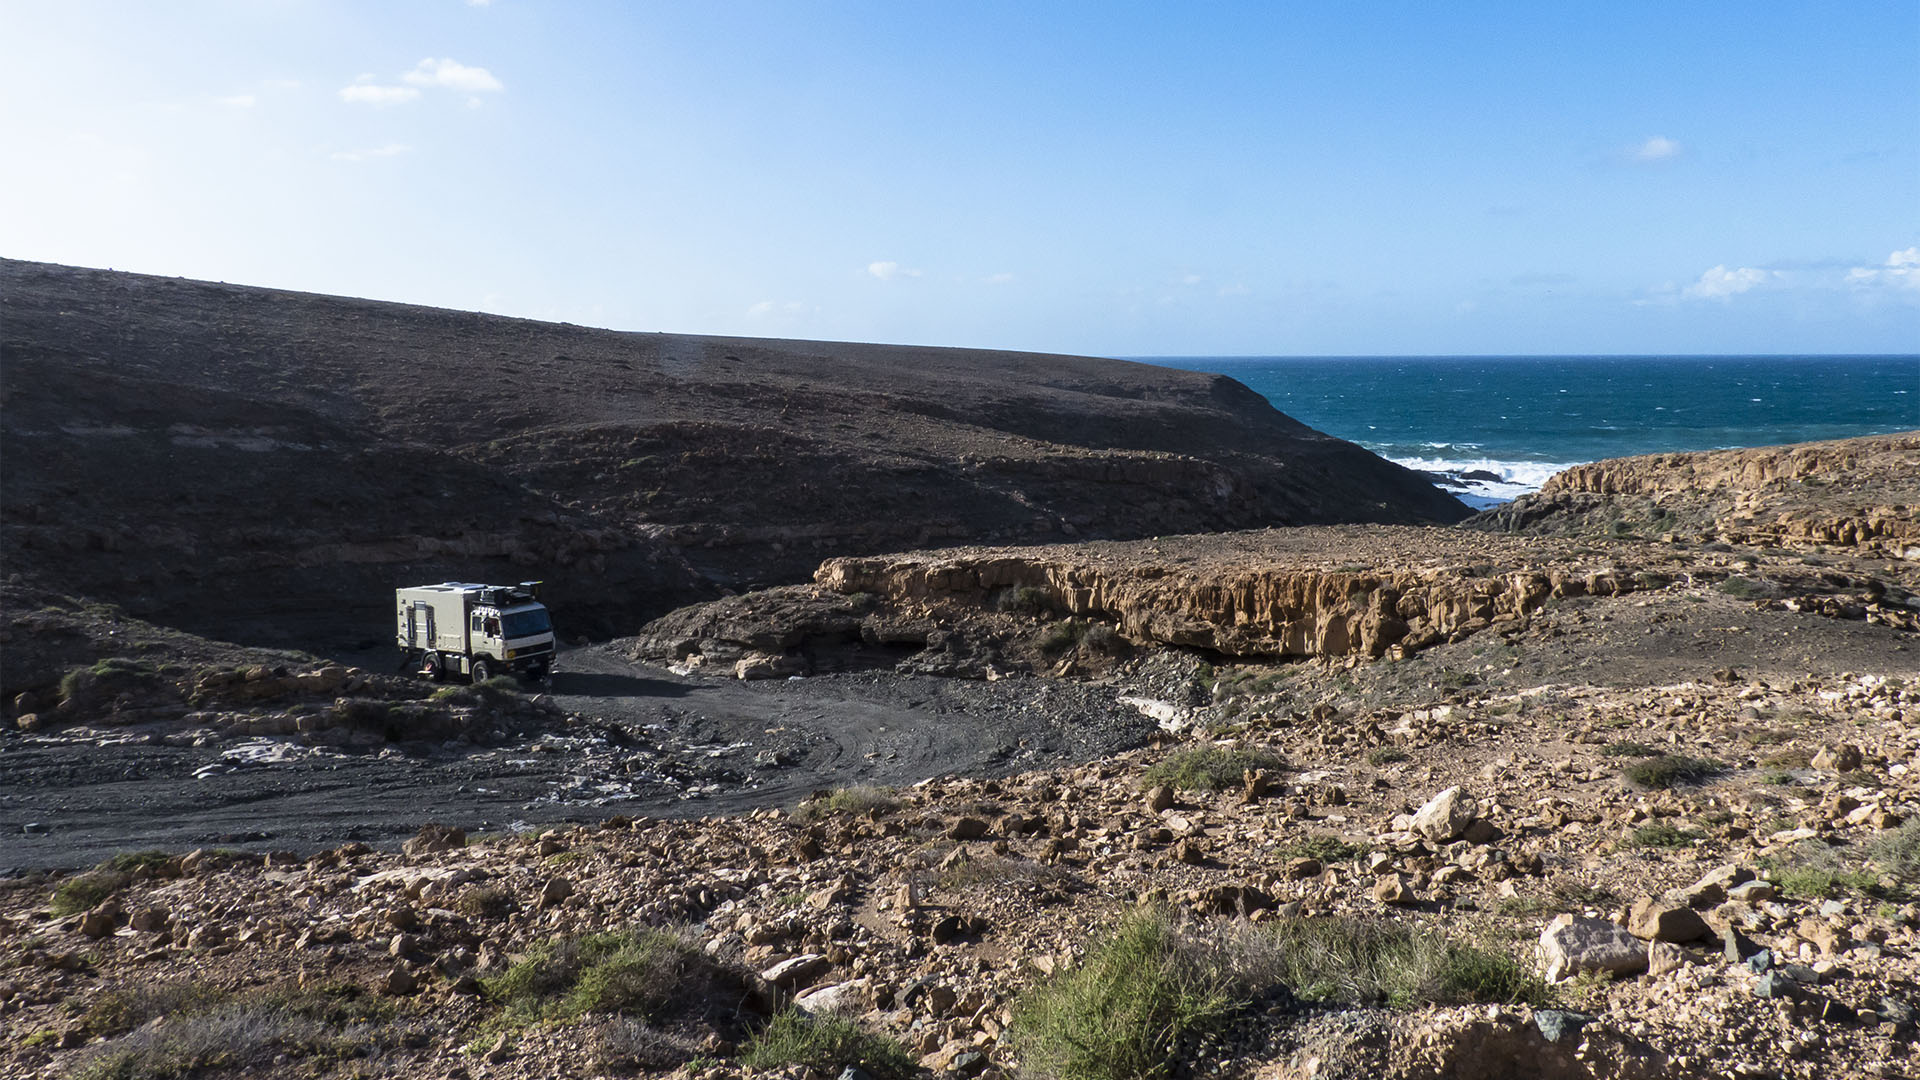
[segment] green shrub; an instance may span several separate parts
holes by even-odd
[[[1370,765],[1377,767],[1410,760],[1411,755],[1404,749],[1394,746],[1383,746],[1374,749],[1369,752],[1366,759]]]
[[[1664,754],[1657,757],[1636,761],[1624,770],[1623,775],[1634,784],[1648,789],[1666,789],[1681,783],[1697,781],[1712,776],[1724,768],[1716,761],[1680,755]]]
[[[502,1006],[507,1024],[526,1024],[548,1019],[573,1019],[589,1013],[622,1014],[650,1020],[678,1011],[684,1005],[704,1001],[727,975],[691,941],[676,933],[649,928],[565,938],[540,944],[502,974],[482,981],[488,999]]]
[[[1016,1001],[1009,1037],[1025,1069],[1062,1080],[1141,1080],[1169,1075],[1184,1043],[1222,1024],[1234,1007],[1217,975],[1181,946],[1170,924],[1162,913],[1142,911],[1126,916],[1114,934],[1093,948],[1082,964],[1032,987]]]
[[[1046,593],[1041,589],[1031,586],[1020,585],[1010,588],[1001,593],[995,603],[996,609],[1002,612],[1038,616],[1044,614],[1048,607]]]
[[[1915,818],[1892,830],[1882,833],[1871,842],[1869,849],[1871,856],[1888,874],[1901,881],[1920,883],[1920,818]]]
[[[1435,1004],[1499,1003],[1544,1003],[1550,999],[1545,984],[1500,947],[1452,939],[1438,931],[1400,923],[1329,917],[1283,919],[1261,927],[1232,931],[1229,940],[1216,948],[1229,957],[1236,983],[1251,987],[1281,983],[1300,998],[1315,1002],[1385,1004],[1400,1009]]]
[[[159,850],[148,850],[114,855],[99,865],[96,869],[122,872],[132,874],[146,868],[160,868],[172,863],[174,856],[167,852]]]
[[[221,1071],[271,1070],[258,1075],[283,1074],[286,1059],[362,1057],[401,1044],[405,1035],[392,1026],[398,1007],[355,984],[339,983],[305,988],[290,986],[262,988],[242,997],[207,987],[174,984],[116,992],[103,997],[84,1017],[89,1030],[99,1034],[124,1033],[83,1050],[68,1075],[76,1080],[179,1080]],[[147,1021],[165,1016],[159,1025]]]
[[[1607,745],[1602,752],[1604,756],[1615,757],[1646,758],[1662,755],[1662,749],[1646,743],[1634,741],[1619,741]]]
[[[1111,625],[1103,623],[1094,623],[1089,625],[1081,638],[1082,646],[1095,653],[1105,655],[1119,655],[1127,652],[1128,644]]]
[[[624,1017],[612,1017],[591,1028],[595,1065],[604,1072],[612,1074],[665,1073],[702,1056],[702,1044],[683,1035],[658,1029],[644,1022]]]
[[[158,1017],[203,1014],[228,1001],[229,994],[212,986],[188,982],[172,982],[123,987],[104,992],[94,999],[81,1015],[81,1024],[91,1034],[102,1037],[118,1035],[135,1029]]]
[[[1037,640],[1037,647],[1044,653],[1051,654],[1063,651],[1077,645],[1086,631],[1086,625],[1076,620],[1069,620],[1050,624]]]
[[[850,1019],[832,1016],[811,1016],[795,1009],[779,1013],[743,1047],[740,1063],[752,1070],[771,1070],[797,1064],[815,1072],[833,1076],[852,1066],[863,1070],[881,1080],[903,1080],[916,1072],[916,1064],[903,1045],[893,1039],[865,1031]]]
[[[1274,851],[1277,856],[1284,859],[1313,858],[1324,864],[1331,864],[1348,861],[1366,853],[1367,848],[1333,836],[1321,835],[1300,838],[1278,846]]]
[[[1681,828],[1667,822],[1656,822],[1636,828],[1630,835],[1629,842],[1631,846],[1646,848],[1667,848],[1671,849],[1688,847],[1696,840],[1701,838],[1702,834],[1693,830]]]
[[[1239,786],[1248,770],[1264,770],[1276,771],[1284,767],[1283,759],[1268,751],[1239,747],[1232,748],[1210,746],[1176,752],[1146,770],[1142,777],[1148,785],[1164,784],[1180,790],[1216,791]]]
[[[1749,600],[1763,599],[1775,595],[1777,589],[1762,580],[1735,575],[1725,579],[1716,586],[1718,591],[1738,599]]]
[[[1824,867],[1796,866],[1774,870],[1769,878],[1781,893],[1790,898],[1805,900],[1824,899],[1850,894],[1863,895],[1880,895],[1878,875],[1867,871]]]
[[[1881,899],[1896,899],[1902,890],[1883,885],[1880,873],[1868,868],[1865,860],[1856,853],[1851,859],[1844,850],[1832,848],[1821,842],[1811,841],[1798,844],[1781,853],[1762,859],[1760,865],[1768,871],[1768,878],[1785,897],[1803,900],[1816,900],[1848,895],[1870,896]]]
[[[1044,885],[1057,885],[1073,882],[1073,875],[1065,869],[1023,858],[984,853],[970,854],[966,857],[940,868],[933,877],[934,884],[941,889],[955,890],[984,885],[1021,881]]]
[[[518,908],[518,902],[511,890],[493,886],[481,885],[465,890],[455,903],[455,909],[461,914],[470,918],[492,920],[503,918]]]
[[[131,875],[123,871],[109,868],[92,870],[70,877],[55,888],[50,901],[50,908],[55,916],[65,916],[89,910],[117,893],[131,882]]]
[[[1603,909],[1617,907],[1621,901],[1617,894],[1604,888],[1585,885],[1575,881],[1562,881],[1553,886],[1546,897],[1511,897],[1503,900],[1499,908],[1500,914],[1513,916],[1556,913],[1570,909],[1592,908]]]
[[[833,790],[823,795],[807,798],[796,807],[795,816],[803,821],[817,821],[831,816],[893,811],[902,804],[895,789],[881,786],[858,785]]]

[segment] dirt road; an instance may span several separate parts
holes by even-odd
[[[485,831],[626,815],[687,816],[792,804],[815,790],[858,784],[902,785],[942,774],[1000,775],[1054,762],[1092,759],[1143,742],[1154,724],[1115,700],[1112,688],[1035,679],[974,682],[878,672],[752,683],[684,677],[626,660],[616,642],[566,653],[551,687],[553,699],[579,721],[508,747],[387,746],[368,753],[302,746],[283,740],[219,741],[142,728],[0,739],[0,871],[89,865],[117,851],[214,847],[305,852],[353,839],[394,843],[430,820]]]

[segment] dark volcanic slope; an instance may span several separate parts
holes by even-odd
[[[1120,538],[1277,524],[1456,521],[1465,510],[1409,472],[1291,420],[1233,379],[1112,360],[985,351],[624,333],[403,305],[0,260],[5,569],[35,584],[120,603],[156,621],[262,643],[322,646],[383,631],[390,588],[407,579],[545,577],[573,627],[609,633],[724,587],[805,579],[823,557],[957,543],[1056,541],[1072,534]]]

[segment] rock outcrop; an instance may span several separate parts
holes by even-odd
[[[1041,634],[1038,653],[1048,641],[1098,622],[1132,645],[1195,648],[1234,657],[1333,657],[1402,654],[1499,625],[1514,625],[1552,598],[1619,595],[1668,583],[1661,575],[1627,569],[1600,553],[1557,542],[1513,542],[1471,534],[1399,528],[1324,527],[1027,548],[967,548],[827,560],[816,571],[814,586],[770,590],[678,611],[644,628],[636,642],[637,657],[732,666],[747,658],[862,646],[869,650],[932,649],[978,660],[989,649],[1003,659],[1020,652],[1007,641],[1025,632]]]
[[[1618,458],[1573,467],[1551,477],[1539,492],[1473,518],[1475,527],[1543,535],[1671,536],[1741,544],[1796,544],[1856,547],[1895,557],[1920,558],[1920,431],[1897,434],[1759,448]]]

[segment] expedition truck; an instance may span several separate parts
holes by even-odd
[[[522,582],[517,587],[450,582],[396,589],[397,643],[403,651],[402,669],[439,679],[451,674],[466,674],[476,685],[497,674],[511,673],[529,681],[544,678],[552,669],[556,641],[548,609],[537,600],[538,582]]]

